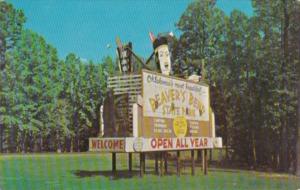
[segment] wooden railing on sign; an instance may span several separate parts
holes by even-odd
[[[137,96],[142,94],[142,76],[139,74],[130,74],[128,75],[122,75],[110,77],[108,79],[108,88],[112,89],[114,93],[114,95],[118,96],[119,95],[128,95],[128,99],[127,106],[128,114],[126,118],[122,118],[117,119],[117,125],[123,125],[124,120],[128,120],[128,126],[127,130],[129,134],[129,136],[132,136],[133,131],[132,122],[132,108],[133,104],[137,102]],[[121,111],[122,110],[124,110],[124,104],[122,101],[122,104],[120,104],[116,105],[116,109]],[[126,115],[122,114],[122,117]]]

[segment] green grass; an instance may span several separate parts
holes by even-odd
[[[117,154],[117,169],[122,171],[114,177],[111,177],[111,154],[98,154],[86,153],[84,154],[40,154],[18,155],[0,155],[0,190],[27,190],[68,189],[72,190],[79,189],[120,189],[124,190],[145,189],[165,190],[170,189],[174,190],[193,189],[202,190],[200,189],[219,190],[229,189],[253,190],[260,189],[283,190],[287,189],[295,190],[300,189],[300,179],[291,175],[248,171],[234,170],[210,169],[208,175],[204,176],[201,171],[200,167],[197,167],[195,176],[190,176],[190,166],[185,166],[180,177],[176,177],[174,162],[170,162],[169,170],[172,174],[162,177],[154,175],[154,165],[153,161],[146,160],[146,174],[142,179],[138,175],[138,159],[137,154],[134,158],[133,168],[135,172],[132,177],[126,176],[127,171],[127,162],[125,154]]]

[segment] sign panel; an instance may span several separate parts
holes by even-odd
[[[201,149],[208,149],[213,148],[213,140],[212,138],[202,137],[185,137],[181,138],[135,138],[133,141],[133,145],[132,145],[134,153],[135,152],[142,152],[161,151],[184,150]],[[127,151],[131,151],[128,148]]]
[[[144,102],[143,103],[143,127],[141,137],[179,137],[200,136],[204,136],[208,137],[211,136],[211,131],[209,122],[210,118],[209,105],[209,89],[208,85],[168,76],[149,71],[143,70],[142,76],[143,82],[143,87],[142,94]]]
[[[125,152],[125,148],[126,144],[125,138],[89,138],[89,151],[93,151],[108,152]]]
[[[222,146],[222,138],[198,137],[193,137],[171,138],[148,138],[136,137],[138,138],[130,137],[125,138],[89,138],[89,151],[104,152],[142,152],[163,151],[186,150],[200,149],[204,149],[221,148]]]

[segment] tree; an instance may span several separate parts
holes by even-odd
[[[177,24],[178,29],[180,29],[183,33],[180,37],[180,41],[185,44],[185,56],[191,59],[207,59],[211,57],[220,53],[218,48],[219,42],[223,40],[222,35],[224,34],[225,18],[225,14],[219,9],[215,7],[215,1],[209,0],[202,1],[198,1],[191,3],[182,15],[180,19]]]
[[[14,48],[7,56],[9,64],[5,66],[7,67],[6,74],[8,76],[14,76],[15,83],[14,87],[12,87],[7,91],[17,95],[16,100],[12,102],[12,104],[6,106],[8,115],[18,117],[18,122],[10,129],[17,134],[20,132],[12,141],[17,142],[18,138],[22,143],[22,150],[26,151],[27,145],[33,143],[34,149],[41,149],[42,145],[42,138],[47,134],[48,115],[47,113],[55,102],[62,88],[58,81],[57,71],[58,67],[58,60],[56,51],[53,47],[46,43],[42,37],[29,30],[24,30],[19,41],[16,44]],[[15,96],[5,96],[7,99]]]
[[[222,76],[226,77],[225,75],[226,71],[220,68],[223,66],[217,65],[224,57],[225,52],[226,28],[227,16],[219,9],[215,5],[215,1],[209,0],[202,1],[198,1],[191,3],[182,15],[180,19],[177,23],[177,27],[183,32],[179,39],[175,44],[174,50],[172,53],[175,57],[175,61],[180,68],[176,68],[176,71],[180,73],[187,68],[192,67],[201,67],[202,60],[205,60],[205,74],[206,72],[210,84],[223,82]],[[224,111],[215,110],[218,119],[222,118],[222,121],[218,122],[224,130],[224,144],[228,147],[226,111],[227,107],[225,101],[220,101],[224,103],[220,108]],[[224,96],[225,90],[223,90],[218,93],[213,93],[220,96],[220,98],[215,97],[211,98],[220,100],[227,96]],[[221,84],[218,88],[221,90]]]
[[[293,26],[291,30],[291,45],[290,50],[294,51],[295,52],[292,57],[291,60],[296,63],[296,67],[295,69],[299,75],[295,76],[297,77],[297,105],[298,109],[297,114],[297,121],[296,144],[297,142],[296,149],[296,172],[295,172],[297,176],[300,176],[300,44],[298,43],[300,40],[300,27],[298,23],[300,19],[300,3],[298,0],[298,2],[293,8],[293,10],[291,16],[291,25]]]
[[[2,113],[5,111],[5,104],[6,104],[3,92],[3,89],[5,85],[5,76],[6,56],[7,52],[11,50],[12,49],[19,38],[25,19],[23,12],[19,10],[14,9],[12,5],[1,0],[0,5],[0,114],[1,112],[0,118],[0,152],[4,151],[3,150],[3,141],[4,141],[3,137],[6,126],[4,123],[6,119],[5,120],[2,116],[1,118]]]
[[[6,62],[5,59],[5,55],[8,51],[12,49],[19,38],[22,30],[22,27],[25,21],[25,18],[23,13],[22,10],[18,10],[14,9],[12,5],[1,0],[0,5],[0,70],[4,70]]]
[[[299,176],[300,176],[300,81],[298,78],[298,89],[297,87],[298,95],[298,106],[297,119],[298,117],[297,126],[298,129],[297,134],[297,140],[296,157],[296,175]]]
[[[262,165],[268,165],[286,171],[292,166],[295,158],[296,120],[296,81],[298,75],[296,69],[299,57],[299,27],[296,23],[295,9],[295,1],[290,0],[272,1],[259,1],[253,0],[254,14],[250,19],[242,12],[234,10],[228,17],[215,7],[215,2],[207,0],[192,3],[183,14],[176,26],[183,32],[175,47],[176,61],[183,61],[187,65],[198,59],[205,59],[205,70],[208,82],[212,85],[212,106],[216,114],[216,123],[221,128],[217,131],[224,139],[224,144],[234,149],[234,153],[231,158],[246,163],[251,167]]]

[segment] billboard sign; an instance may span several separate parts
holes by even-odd
[[[149,71],[143,70],[142,75],[143,87],[142,91],[143,101],[143,119],[142,134],[139,136],[146,137],[187,137],[204,136],[208,137],[211,136],[210,122],[209,101],[209,86],[202,83],[197,83],[190,81],[164,75]]]

